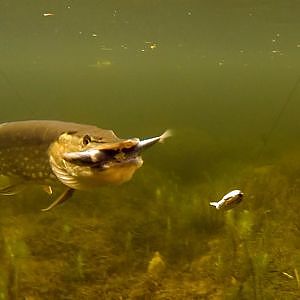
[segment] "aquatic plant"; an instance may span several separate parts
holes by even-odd
[[[193,299],[214,295],[220,299],[273,299],[278,293],[283,297],[293,296],[296,300],[300,292],[299,283],[300,257],[297,250],[300,244],[300,222],[298,216],[300,205],[298,199],[299,185],[296,174],[292,170],[292,160],[283,157],[280,165],[239,162],[228,167],[227,161],[222,163],[223,173],[209,168],[199,175],[200,181],[183,182],[181,178],[155,171],[151,166],[146,166],[132,183],[113,189],[104,187],[100,192],[86,193],[83,198],[79,192],[72,200],[72,205],[66,204],[53,213],[39,214],[41,191],[30,190],[30,199],[19,196],[8,201],[0,198],[1,235],[0,260],[4,266],[0,275],[0,297],[7,299],[9,293],[17,293],[27,297],[63,299],[69,296],[105,299],[127,298],[132,299]],[[235,187],[241,188],[244,193],[244,200],[234,209],[227,211],[218,211],[209,206],[209,202],[219,199],[225,193]],[[148,276],[148,266],[155,252],[159,252],[166,267],[161,276]],[[14,258],[8,261],[9,253],[14,253]]]

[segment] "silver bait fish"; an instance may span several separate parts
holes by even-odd
[[[232,208],[242,201],[243,197],[243,193],[239,190],[233,190],[225,195],[220,201],[216,202],[210,202],[210,205],[216,207],[216,209],[223,209],[227,210]]]
[[[31,120],[25,121],[11,122],[0,124],[0,174],[10,178],[10,184],[4,187],[0,187],[0,195],[12,195],[22,191],[27,184],[31,183],[43,186],[45,191],[52,195],[52,185],[59,182],[66,188],[63,192],[49,207],[42,210],[47,211],[70,198],[75,190],[86,190],[106,184],[121,184],[131,179],[136,170],[142,166],[143,162],[141,155],[142,151],[157,143],[162,142],[171,135],[169,130],[157,137],[141,140],[137,138],[121,139],[116,136],[113,131],[99,128],[95,126],[67,122],[44,120]]]

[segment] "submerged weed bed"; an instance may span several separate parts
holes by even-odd
[[[287,159],[283,159],[281,166],[245,166],[238,175],[240,188],[245,192],[245,199],[236,209],[229,211],[218,211],[207,205],[214,196],[231,187],[233,182],[226,174],[214,181],[213,190],[211,180],[199,184],[193,183],[182,184],[177,179],[168,179],[148,168],[135,182],[115,189],[107,188],[97,192],[76,195],[69,203],[49,213],[40,213],[42,195],[34,190],[14,198],[1,198],[0,275],[0,299],[225,299],[295,299],[300,297],[300,256],[299,252],[300,238],[299,203],[298,199],[299,187],[297,176],[292,172]],[[156,251],[164,264],[149,273],[149,265]]]

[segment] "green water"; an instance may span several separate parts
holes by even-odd
[[[0,299],[290,299],[300,299],[300,203],[299,199],[300,145],[299,140],[300,86],[296,84],[300,76],[300,2],[295,0],[278,1],[190,1],[106,1],[15,1],[3,0],[0,4],[0,68],[1,122],[31,119],[54,119],[93,124],[113,130],[121,137],[148,137],[160,134],[167,128],[173,129],[175,135],[163,145],[157,145],[144,155],[144,165],[129,183],[119,187],[106,187],[95,191],[75,193],[74,197],[56,210],[46,213],[39,212],[50,203],[46,194],[38,187],[12,197],[0,197]],[[217,211],[207,204],[237,187],[245,193],[243,202],[232,211]],[[163,262],[154,271],[149,267],[156,251]]]

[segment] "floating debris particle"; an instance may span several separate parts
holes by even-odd
[[[151,41],[147,41],[144,43],[148,46],[146,47],[149,48],[152,50],[156,49],[158,47],[158,43],[156,42]]]
[[[91,67],[101,69],[107,68],[112,66],[112,62],[109,60],[97,60],[95,64],[92,64],[88,66]]]
[[[291,275],[286,272],[282,272],[282,274],[290,279],[294,279],[294,276]]]
[[[56,14],[48,12],[46,13],[41,14],[45,17],[53,16]]]
[[[104,46],[103,44],[100,49],[103,51],[111,51],[114,49]]]

